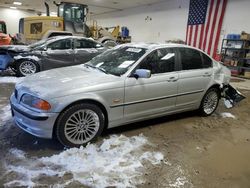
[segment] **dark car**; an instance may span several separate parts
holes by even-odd
[[[43,40],[28,46],[20,46],[16,45],[8,46],[4,46],[0,47],[0,70],[4,70],[9,67],[16,72],[18,76],[26,76],[37,72],[46,70],[56,68],[75,65],[84,63],[89,61],[94,57],[107,50],[107,48],[100,43],[88,38],[83,37],[69,36],[62,36],[58,37],[54,37]]]

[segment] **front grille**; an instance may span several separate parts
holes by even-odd
[[[18,92],[15,88],[14,94],[16,99],[18,98]]]

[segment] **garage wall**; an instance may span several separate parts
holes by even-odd
[[[189,4],[189,0],[169,0],[150,6],[145,6],[122,11],[118,12],[100,15],[94,17],[92,18],[98,20],[98,24],[104,26],[113,26],[115,25],[126,26],[130,29],[130,33],[133,41],[158,42],[164,42],[167,40],[180,39],[185,40],[187,19],[188,15]],[[224,23],[222,29],[221,38],[228,33],[240,33],[241,31],[245,31],[250,33],[250,25],[249,23],[250,13],[249,9],[250,5],[250,0],[228,0],[228,4],[224,19]],[[148,17],[153,19],[152,21],[144,19]]]
[[[226,33],[241,33],[241,31],[245,31],[249,33],[250,33],[250,20],[249,22],[250,14],[250,9],[249,11],[250,5],[250,0],[229,0],[226,12],[225,11],[225,16],[224,20],[223,29],[225,32]]]
[[[25,17],[30,16],[34,16],[34,14],[30,13],[25,11],[12,9],[6,8],[1,8],[0,6],[0,20],[2,20],[6,22],[7,26],[7,32],[12,35],[18,32],[19,28],[19,19]]]
[[[145,6],[129,9],[123,11],[106,14],[99,15],[92,18],[98,20],[98,25],[105,26],[116,26],[114,25],[127,26],[130,31],[130,35],[132,36],[132,40],[137,42],[141,41],[150,42],[165,42],[165,40],[174,39],[185,39],[185,34],[187,19],[189,4],[189,0],[169,0],[149,6]]]
[[[189,0],[163,0],[162,2],[157,4],[134,8],[118,12],[99,15],[91,18],[98,20],[98,25],[107,26],[116,26],[114,25],[126,26],[130,29],[130,33],[132,37],[133,41],[158,42],[164,42],[167,40],[180,39],[185,40],[185,35],[189,4]],[[249,23],[250,13],[249,9],[250,5],[250,0],[228,0],[228,4],[224,19],[222,31],[222,36],[231,33],[239,33],[242,31],[250,32],[250,25]],[[8,33],[13,34],[18,32],[18,28],[19,18],[30,16],[34,16],[34,14],[29,12],[0,7],[0,20],[4,20],[7,24]]]

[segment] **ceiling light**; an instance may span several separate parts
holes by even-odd
[[[17,9],[17,7],[9,7],[12,9]]]
[[[22,3],[20,2],[13,2],[14,5],[22,5]]]

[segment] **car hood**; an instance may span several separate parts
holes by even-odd
[[[0,50],[4,51],[19,52],[19,53],[26,52],[30,51],[30,48],[28,46],[24,45],[3,45],[5,46],[1,46],[0,49]]]
[[[84,92],[88,92],[103,89],[115,88],[117,83],[122,82],[123,78],[104,73],[99,70],[91,68],[88,68],[83,65],[76,65],[78,66],[67,67],[50,70],[35,74],[24,78],[21,82],[17,83],[16,88],[19,91],[23,93],[29,93],[44,99],[50,99],[70,95],[79,93]],[[122,86],[119,84],[117,84],[117,87]]]

